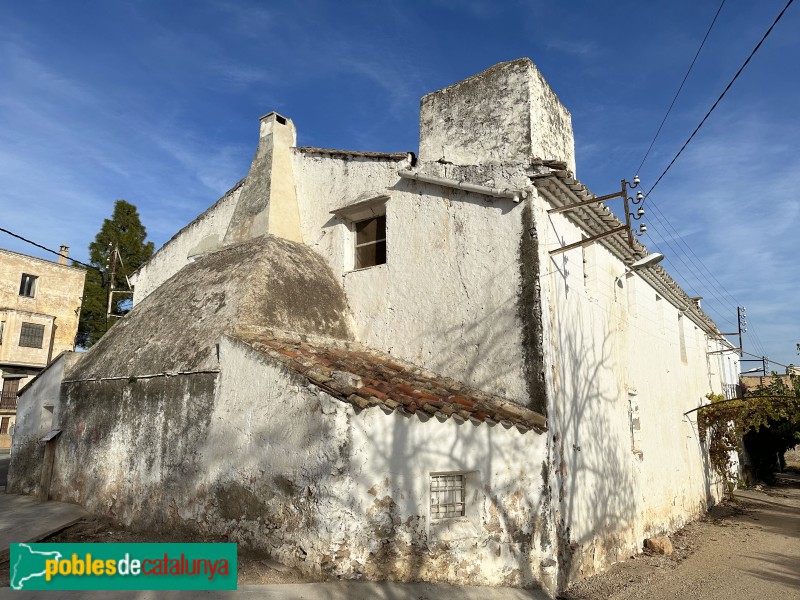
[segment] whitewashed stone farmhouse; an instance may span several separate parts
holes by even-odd
[[[552,252],[623,225],[602,202],[554,211],[594,197],[576,178],[571,117],[531,61],[523,59],[501,64],[422,99],[419,155],[297,147],[293,121],[274,112],[262,117],[258,147],[247,177],[165,244],[135,276],[135,309],[75,364],[38,380],[22,395],[9,484],[13,493],[36,493],[41,477],[42,405],[53,406],[59,435],[49,496],[72,501],[136,527],[174,528],[219,535],[264,550],[292,566],[345,578],[416,580],[489,585],[541,586],[550,593],[639,550],[645,537],[677,529],[718,499],[721,490],[710,472],[694,421],[683,414],[735,381],[738,371],[716,326],[659,265],[630,270],[648,252],[624,231],[567,251]]]

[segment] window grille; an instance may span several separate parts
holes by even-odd
[[[460,517],[465,516],[465,474],[448,474],[446,475],[431,475],[430,497],[431,501],[430,511],[432,520]]]
[[[29,323],[22,323],[19,344],[20,347],[42,348],[45,326]]]

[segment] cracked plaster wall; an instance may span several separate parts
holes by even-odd
[[[539,71],[530,59],[523,58],[495,65],[480,73],[441,90],[428,94],[422,98],[420,110],[420,162],[441,161],[460,165],[529,164],[532,157],[566,161],[569,169],[575,172],[574,142],[570,114],[560,102]]]
[[[204,535],[221,535],[311,573],[325,572],[338,577],[501,585],[551,585],[554,580],[553,551],[543,510],[544,488],[540,467],[546,451],[546,436],[493,426],[385,414],[378,408],[361,411],[312,387],[301,377],[242,342],[223,336],[220,340],[220,373],[133,380],[68,382],[62,386],[61,437],[57,448],[51,494],[54,499],[79,503],[91,511],[117,519],[135,529],[168,529]],[[430,472],[468,471],[468,518],[431,528],[428,511]]]
[[[548,415],[554,499],[554,521],[559,539],[560,584],[591,574],[641,549],[645,537],[674,530],[700,514],[721,497],[721,486],[707,465],[706,454],[699,441],[694,416],[686,417],[682,414],[703,402],[707,393],[720,390],[725,376],[706,351],[720,349],[689,318],[679,318],[679,311],[636,274],[626,274],[623,263],[597,243],[550,257],[548,251],[580,240],[584,233],[562,214],[546,215],[549,204],[539,197],[533,205],[541,247],[547,377],[552,394]]]
[[[238,341],[223,338],[221,345],[221,372],[217,405],[212,413],[204,453],[208,466],[197,487],[204,493],[199,505],[179,513],[181,520],[206,522],[212,532],[226,533],[242,543],[264,549],[283,561],[310,572],[322,571],[346,578],[443,581],[454,583],[528,585],[553,575],[540,565],[552,549],[542,545],[540,508],[543,486],[538,469],[545,450],[545,437],[531,432],[523,435],[514,430],[432,419],[426,422],[372,409],[356,413],[353,407],[306,386],[306,381]],[[470,528],[434,540],[428,533],[429,473],[445,471],[478,472],[467,492],[473,496],[475,515]]]
[[[481,195],[399,179],[396,170],[409,167],[405,161],[373,161],[324,156],[310,156],[296,152],[294,166],[304,240],[320,253],[343,284],[359,341],[475,387],[527,404],[528,395],[521,349],[520,324],[517,313],[517,296],[520,284],[518,241],[521,233],[520,209],[509,200],[494,200]],[[329,211],[382,193],[390,195],[386,207],[387,264],[355,271],[349,270],[346,259],[353,254],[351,222]]]
[[[28,494],[35,494],[39,491],[42,464],[44,453],[44,445],[38,442],[41,438],[60,423],[60,388],[64,372],[76,363],[81,357],[81,353],[65,352],[54,359],[25,389],[18,399],[13,451],[9,468],[7,489],[9,493]]]

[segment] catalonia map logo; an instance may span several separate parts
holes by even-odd
[[[9,565],[10,587],[15,590],[237,590],[237,545],[232,543],[18,543],[10,545],[10,561]]]

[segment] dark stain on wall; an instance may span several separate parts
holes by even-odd
[[[53,499],[78,502],[89,510],[126,523],[136,519],[140,527],[161,527],[170,525],[170,503],[176,498],[187,497],[187,489],[194,490],[201,463],[198,454],[206,439],[214,404],[217,377],[213,373],[187,376],[159,377],[146,380],[83,381],[63,384],[61,391],[61,434],[57,447],[51,493]],[[153,469],[160,473],[156,484],[150,480]]]
[[[538,236],[532,213],[530,201],[526,201],[522,210],[522,234],[519,247],[520,284],[518,303],[518,316],[522,326],[524,373],[529,399],[528,408],[547,416],[547,401],[544,374],[542,313],[541,306],[540,266],[538,252]]]

